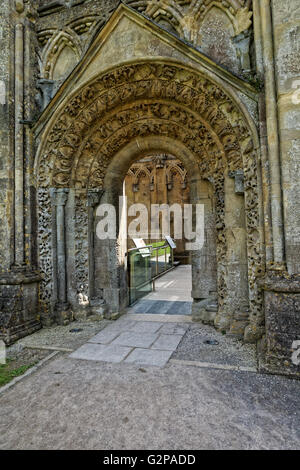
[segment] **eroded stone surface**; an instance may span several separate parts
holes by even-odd
[[[96,222],[94,213],[99,202],[114,202],[122,191],[123,180],[131,164],[149,151],[171,154],[183,163],[192,201],[205,204],[206,244],[193,258],[193,318],[216,326],[220,330],[253,343],[260,339],[261,370],[299,376],[299,366],[293,363],[291,346],[299,337],[299,269],[300,265],[299,160],[299,113],[300,99],[299,42],[300,14],[298,1],[239,0],[194,2],[125,1],[133,10],[121,5],[116,12],[118,1],[17,1],[2,0],[0,24],[0,276],[0,337],[10,343],[45,326],[57,323],[66,325],[75,318],[118,316],[129,303],[122,240],[99,242],[92,232]],[[48,104],[42,118],[37,118]],[[167,192],[172,190],[169,179]]]

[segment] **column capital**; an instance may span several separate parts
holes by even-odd
[[[87,207],[94,207],[100,203],[101,198],[104,193],[104,190],[88,190],[87,199]]]
[[[65,188],[55,188],[51,190],[51,194],[53,202],[55,206],[65,206],[67,202],[68,199],[69,189]]]
[[[229,177],[235,179],[235,193],[240,195],[244,194],[245,190],[244,179],[245,181],[244,175],[244,171],[242,170],[237,170],[235,171],[229,172]]]
[[[15,0],[15,7],[16,11],[20,14],[24,12],[24,1],[22,0]]]

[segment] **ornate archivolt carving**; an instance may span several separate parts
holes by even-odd
[[[123,66],[101,76],[86,86],[71,98],[60,114],[47,136],[46,145],[41,151],[38,179],[38,186],[46,188],[52,186],[60,187],[93,188],[102,188],[108,166],[115,154],[135,138],[147,136],[167,136],[183,143],[194,155],[202,177],[208,179],[214,184],[217,202],[216,208],[218,246],[217,250],[218,262],[218,277],[220,309],[226,310],[226,299],[227,295],[225,258],[226,252],[224,193],[224,175],[228,172],[244,170],[245,180],[245,198],[248,240],[250,303],[251,321],[255,327],[261,326],[263,320],[261,294],[257,286],[257,279],[260,275],[264,265],[261,232],[259,228],[259,207],[257,183],[257,164],[251,133],[243,116],[230,97],[219,87],[205,77],[186,68],[180,66],[155,62]]]
[[[39,268],[42,274],[42,278],[39,293],[39,299],[40,309],[42,313],[42,316],[48,316],[51,309],[51,302],[53,295],[54,288],[53,277],[53,270],[54,272],[52,247],[55,243],[56,237],[55,231],[52,226],[52,202],[49,188],[39,188],[37,194],[37,201],[39,209],[38,212],[38,238],[37,240],[39,256]]]

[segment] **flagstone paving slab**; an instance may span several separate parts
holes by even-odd
[[[179,335],[183,336],[185,334],[189,327],[189,324],[185,324],[181,323],[182,324],[171,323],[167,323],[169,324],[164,324],[160,331],[161,334]]]
[[[131,331],[139,333],[155,333],[159,331],[164,325],[163,323],[153,322],[149,322],[139,321],[141,322],[136,322],[136,324],[129,330]]]
[[[163,322],[136,320],[131,320],[125,315],[115,322],[110,324],[103,330],[87,341],[89,342],[69,356],[74,359],[79,359],[117,363],[124,361],[131,352],[129,361],[133,363],[159,367],[165,366],[172,354],[176,349],[188,329],[188,324],[180,323],[175,323],[167,324]]]
[[[103,331],[102,331],[98,334],[89,340],[88,343],[104,344],[108,344],[112,342],[113,340],[119,336],[120,332],[113,329],[110,328],[112,327],[108,327]]]
[[[74,359],[81,359],[91,361],[101,361],[105,362],[118,363],[122,361],[132,350],[132,348],[119,345],[110,345],[94,344],[88,343],[80,348],[69,356]]]
[[[158,350],[140,349],[135,349],[129,355],[124,362],[129,363],[148,366],[154,366],[161,367],[165,366],[172,355],[173,351],[162,351]]]
[[[155,342],[159,335],[155,334],[143,333],[143,334],[132,332],[128,331],[130,332],[125,332],[123,333],[114,340],[111,344],[118,345],[134,347],[139,348],[150,348],[151,345]]]
[[[152,344],[151,349],[167,351],[171,351],[173,352],[177,347],[182,339],[182,335],[160,335],[153,345]]]

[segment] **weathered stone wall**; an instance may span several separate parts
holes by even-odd
[[[296,0],[288,0],[284,2],[272,0],[273,11],[274,45],[277,85],[279,126],[281,149],[282,183],[285,230],[285,238],[286,260],[289,274],[295,274],[300,272],[300,209],[299,205],[300,195],[300,80],[300,3]]]
[[[1,220],[0,237],[0,335],[9,343],[40,328],[38,298],[38,287],[39,277],[36,271],[37,267],[35,244],[36,232],[35,221],[35,191],[32,180],[33,157],[32,148],[32,137],[29,129],[34,111],[35,58],[35,33],[34,29],[35,11],[30,2],[16,1],[17,2],[5,1],[1,3],[0,30],[0,154],[0,216]]]
[[[265,94],[268,148],[270,168],[272,229],[273,237],[273,264],[269,264],[266,278],[262,281],[266,322],[266,337],[260,345],[260,360],[261,370],[300,377],[299,367],[293,360],[294,347],[300,339],[300,316],[299,303],[300,281],[300,212],[299,208],[300,186],[300,66],[300,8],[298,0],[289,0],[285,2],[263,0],[261,8],[262,39],[264,56]],[[273,156],[277,155],[275,163]]]
[[[11,160],[11,156],[13,147],[13,137],[12,133],[13,127],[13,75],[11,70],[13,57],[13,29],[11,23],[10,0],[2,0],[0,7],[0,218],[1,222],[0,227],[0,274],[8,270],[12,261],[10,246],[12,249],[12,219],[13,215],[12,211],[13,205],[13,165]]]
[[[252,18],[251,3],[241,0],[213,1],[213,0],[193,2],[189,0],[183,1],[170,0],[166,1],[146,1],[127,0],[126,3],[177,36],[193,45],[199,50],[214,60],[236,74],[249,76],[255,73],[255,65],[251,48],[252,38]],[[41,102],[47,94],[49,100],[57,88],[72,70],[85,52],[95,33],[103,26],[119,3],[117,0],[103,1],[85,0],[61,1],[40,2],[39,11],[39,19],[37,25],[37,35],[39,43]]]
[[[48,326],[55,321],[68,322],[74,313],[85,314],[87,306],[95,311],[104,311],[103,297],[117,310],[125,305],[126,287],[123,274],[116,260],[125,254],[121,240],[98,247],[97,260],[93,257],[95,210],[101,198],[106,171],[120,147],[141,136],[141,146],[154,132],[157,143],[172,137],[197,157],[193,164],[201,173],[203,189],[193,184],[193,201],[204,200],[208,209],[207,234],[217,255],[211,264],[217,268],[209,276],[209,285],[204,293],[198,275],[193,277],[194,307],[201,310],[202,293],[215,302],[203,313],[206,321],[215,321],[216,326],[251,341],[257,340],[263,333],[261,370],[299,376],[299,368],[291,362],[293,342],[300,339],[299,315],[300,229],[299,199],[300,195],[300,48],[299,39],[300,8],[298,0],[152,0],[126,0],[127,4],[144,16],[129,12],[117,22],[104,27],[118,5],[118,0],[63,0],[19,1],[1,0],[0,11],[0,333],[9,342],[40,327],[39,318]],[[209,262],[209,253],[205,251],[194,257],[194,274]],[[43,114],[35,130],[37,159],[35,170],[32,126],[52,99],[51,105]],[[78,163],[74,182],[66,173],[70,172],[78,144]],[[96,154],[104,137],[108,142],[101,148],[104,153],[97,161]],[[93,42],[103,27],[102,44]],[[120,68],[124,62],[135,62],[134,67]],[[113,64],[119,74],[106,74]],[[109,121],[102,121],[106,113],[111,113]],[[222,159],[225,154],[228,161],[228,169]],[[103,263],[110,267],[104,273]],[[71,71],[78,65],[76,76]]]

